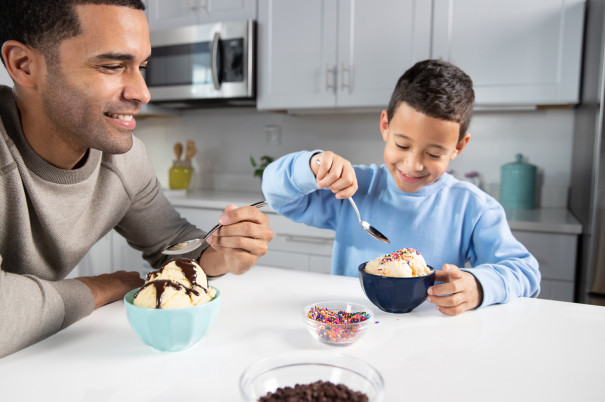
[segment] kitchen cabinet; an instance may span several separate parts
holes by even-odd
[[[388,103],[393,88],[400,75],[415,62],[427,58],[430,52],[431,2],[419,0],[366,0],[352,1],[312,0],[303,2],[294,0],[258,0],[258,63],[259,67],[257,108],[262,109],[290,109],[348,107],[385,107]]]
[[[114,272],[120,270],[133,271],[137,271],[143,276],[153,268],[142,258],[142,253],[129,246],[124,238],[116,232],[113,229],[96,243],[83,258],[69,276],[71,278],[81,276],[94,276],[106,273]]]
[[[531,0],[488,1],[482,0],[434,0],[432,57],[447,60],[459,66],[473,79],[477,105],[486,107],[502,105],[556,105],[578,103],[585,4],[585,0]]]
[[[542,277],[541,284],[541,291],[538,298],[574,302],[575,271],[578,239],[577,234],[563,233],[553,233],[513,230],[513,234],[534,256],[538,261]]]
[[[256,19],[256,0],[173,0],[169,1],[163,0],[146,0],[148,22],[149,20],[150,30],[159,30],[179,27],[189,25],[218,22],[251,19]]]

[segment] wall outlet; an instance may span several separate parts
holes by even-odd
[[[267,144],[276,145],[280,145],[281,143],[281,127],[277,125],[268,125],[266,126],[265,127],[265,139]]]

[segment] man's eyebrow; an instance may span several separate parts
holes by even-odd
[[[119,61],[132,61],[134,60],[134,56],[130,54],[122,53],[118,53],[108,52],[110,53],[105,53],[97,55],[93,57],[93,60],[98,61],[112,60]],[[147,62],[151,56],[150,55],[144,60]]]

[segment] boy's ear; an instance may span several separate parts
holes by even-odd
[[[389,123],[388,120],[388,114],[386,110],[381,111],[380,124],[380,130],[384,141],[386,142],[387,140],[387,132]]]
[[[38,65],[43,59],[42,54],[22,43],[14,40],[9,40],[4,43],[1,50],[1,55],[4,60],[7,71],[16,84],[26,87],[34,87],[36,84],[36,74],[38,69]]]
[[[452,154],[451,159],[452,160],[459,155],[466,146],[470,140],[471,136],[470,133],[466,133],[460,141],[456,144],[456,148],[455,150]]]

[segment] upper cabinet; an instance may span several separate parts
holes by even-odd
[[[432,0],[307,0],[258,0],[258,109],[306,109],[344,107],[373,108],[386,106],[397,79],[414,62],[431,57],[447,60],[459,66],[470,75],[474,82],[478,107],[495,108],[574,104],[578,102],[585,5],[585,0]]]
[[[188,25],[216,22],[220,22],[250,19],[256,19],[256,0],[147,0],[146,2],[148,19],[151,30],[159,30],[173,28]]]
[[[434,0],[434,11],[432,49],[432,57],[447,60],[461,67],[473,79],[477,106],[535,105],[574,104],[579,101],[579,91],[585,0],[517,0],[497,1],[475,0]]]
[[[258,0],[258,91],[257,108],[262,109],[292,109],[346,107],[385,107],[397,80],[403,72],[415,62],[430,57],[431,2],[424,0],[306,0]]]

